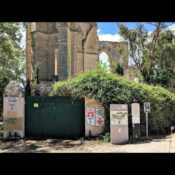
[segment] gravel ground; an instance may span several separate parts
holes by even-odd
[[[120,145],[114,145],[110,143],[105,143],[101,140],[85,140],[83,141],[79,139],[77,140],[61,140],[55,139],[35,140],[27,140],[29,139],[21,140],[13,140],[9,141],[0,139],[0,153],[12,153],[10,152],[19,153],[17,152],[30,153],[168,153],[170,152],[175,153],[175,134],[172,134],[171,145],[170,142],[170,136],[163,137],[147,140],[137,141],[136,143]]]

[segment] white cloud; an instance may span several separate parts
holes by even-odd
[[[102,41],[106,41],[119,42],[124,41],[124,39],[119,35],[121,34],[113,34],[115,35],[109,34],[98,34],[99,40]]]
[[[175,24],[173,24],[169,26],[168,25],[167,29],[173,31],[175,31]]]
[[[21,42],[21,44],[20,42],[21,47],[25,48],[26,46],[26,31],[23,27],[21,30],[22,37]]]
[[[100,29],[98,27],[97,32],[98,33],[100,33]]]

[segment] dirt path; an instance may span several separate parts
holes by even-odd
[[[170,141],[170,136],[166,136],[168,137],[158,139],[154,139],[150,141],[144,141],[133,144],[117,145],[113,145],[110,143],[104,143],[103,141],[99,140],[87,140],[83,141],[79,140],[59,140],[55,139],[39,140],[28,140],[8,141],[0,140],[0,153],[19,152],[24,152],[24,153],[28,152],[45,153],[80,153],[78,152],[87,153],[112,153],[110,152],[117,153],[169,153]],[[171,152],[175,153],[175,134],[173,134],[170,151]]]

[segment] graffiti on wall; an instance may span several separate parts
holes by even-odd
[[[89,106],[87,107],[86,116],[86,120],[89,125],[94,126],[104,126],[104,109],[103,107],[95,106]]]

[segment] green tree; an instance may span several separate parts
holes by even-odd
[[[121,36],[129,42],[129,55],[133,62],[134,62],[134,66],[138,69],[143,77],[143,79],[146,83],[151,84],[158,84],[164,86],[168,86],[169,82],[169,81],[173,76],[175,72],[174,66],[175,60],[174,61],[175,55],[175,44],[174,39],[175,37],[172,31],[168,30],[167,26],[162,22],[156,22],[150,24],[154,25],[154,31],[150,33],[146,30],[145,26],[141,23],[137,25],[136,29],[129,29],[125,25],[121,24],[119,26]]]
[[[124,75],[124,71],[122,66],[118,63],[116,64],[118,65],[116,65],[114,73],[118,73],[116,74],[123,76]]]
[[[16,80],[23,84],[24,86],[25,68],[25,49],[21,46],[22,32],[24,31],[24,27],[23,23],[11,22],[1,22],[0,25],[0,114],[2,110],[2,105],[3,95],[4,89],[11,79],[12,80]]]

